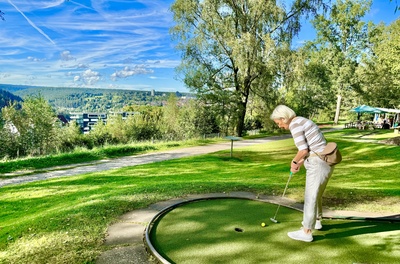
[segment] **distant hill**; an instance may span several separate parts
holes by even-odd
[[[33,88],[36,86],[19,85],[2,84],[0,84],[0,89],[3,90],[10,91],[8,92],[14,93],[20,90],[29,89],[29,88]],[[37,88],[39,88],[38,86]]]
[[[163,105],[171,93],[170,92],[144,91],[127,90],[84,88],[70,88],[44,87],[20,85],[10,85],[0,84],[0,89],[6,90],[13,93],[21,98],[25,98],[31,96],[41,96],[51,104],[58,113],[81,112],[96,112],[121,111],[125,106],[136,105]],[[175,93],[178,97],[191,96],[188,94],[184,94],[177,92]]]
[[[8,106],[14,102],[21,102],[23,101],[21,97],[15,95],[7,91],[0,89],[0,109],[4,107],[4,106]]]

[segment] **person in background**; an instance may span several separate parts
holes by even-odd
[[[382,127],[382,129],[390,129],[390,125],[386,119],[384,119]]]
[[[334,167],[329,166],[326,162],[319,158],[316,153],[322,152],[327,144],[326,140],[316,124],[312,121],[303,117],[298,117],[292,109],[284,105],[278,105],[271,114],[270,118],[282,129],[290,130],[298,151],[291,161],[290,166],[291,173],[297,173],[303,164],[306,170],[306,176],[303,215],[302,228],[296,231],[288,232],[288,236],[293,239],[308,242],[313,241],[312,229],[322,229],[322,196],[325,190],[327,184],[333,172]]]

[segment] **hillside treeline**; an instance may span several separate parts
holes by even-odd
[[[0,89],[0,109],[13,103],[14,102],[20,102],[24,101],[20,97],[13,94],[7,91],[3,90]]]
[[[24,98],[31,96],[42,96],[59,114],[67,114],[70,112],[96,112],[121,111],[125,106],[134,105],[149,105],[161,106],[167,99],[170,94],[174,94],[178,97],[186,96],[187,95],[177,92],[144,91],[128,90],[105,89],[83,88],[71,88],[49,87],[40,87],[9,85],[2,84],[0,88],[9,92],[13,93],[14,96],[18,96]]]

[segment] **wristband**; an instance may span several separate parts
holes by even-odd
[[[297,162],[293,160],[292,162],[297,165]]]

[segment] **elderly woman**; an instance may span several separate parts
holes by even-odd
[[[306,170],[306,178],[302,227],[299,231],[288,232],[288,236],[293,239],[308,242],[313,241],[312,229],[322,229],[322,196],[328,181],[333,172],[333,168],[315,154],[323,151],[326,145],[326,140],[316,124],[312,121],[303,117],[297,117],[294,111],[288,107],[283,105],[279,105],[274,110],[270,117],[279,127],[290,131],[292,135],[298,151],[291,162],[291,173],[297,173],[303,163]]]

